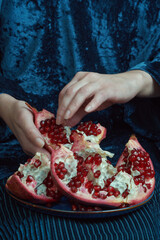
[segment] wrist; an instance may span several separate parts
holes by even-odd
[[[155,96],[155,85],[158,85],[149,73],[146,72],[141,70],[134,70],[130,72],[134,72],[136,80],[137,80],[137,83],[139,87],[138,87],[139,89],[136,96],[139,97],[151,97]]]

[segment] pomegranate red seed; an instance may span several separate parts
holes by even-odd
[[[27,161],[27,163],[30,163],[32,159],[30,157]]]
[[[46,195],[49,197],[55,198],[55,192],[52,190],[48,188],[46,190]]]
[[[107,194],[100,193],[100,198],[102,199],[106,199],[107,198]]]
[[[88,156],[85,161],[86,164],[92,164],[93,162],[93,156]]]
[[[120,191],[119,190],[115,190],[114,195],[116,197],[118,197],[120,195]]]
[[[29,183],[33,181],[34,179],[35,178],[31,175],[28,175],[26,179],[26,183]]]
[[[147,188],[150,189],[151,188],[151,184],[147,183],[146,184]]]
[[[45,126],[45,120],[43,120],[40,122],[40,126],[43,127]]]
[[[129,195],[129,190],[127,189],[122,193],[122,197],[125,198]]]
[[[66,174],[68,172],[66,168],[62,168],[61,170],[63,174]]]
[[[85,185],[86,188],[92,187],[93,185],[92,181],[88,181]]]
[[[93,190],[93,186],[92,186],[88,188],[88,192],[91,194]]]
[[[110,186],[107,188],[108,193],[109,192],[114,192],[115,191],[114,187]]]
[[[94,185],[93,187],[95,191],[95,192],[99,192],[101,190],[101,186],[97,185]]]
[[[74,194],[75,193],[77,192],[77,187],[73,186],[72,185],[71,190]]]
[[[24,174],[19,171],[18,170],[17,175],[20,177],[18,178],[23,178],[24,176]]]
[[[63,180],[65,176],[64,175],[61,171],[58,176],[61,180]]]
[[[36,159],[34,163],[34,165],[37,169],[41,164],[41,161],[38,159]]]
[[[64,168],[64,166],[65,166],[63,162],[60,162],[58,166],[60,169]]]
[[[101,157],[99,154],[95,154],[94,159],[95,165],[99,166],[102,162],[102,158]]]
[[[97,170],[94,174],[95,179],[96,178],[100,178],[99,177],[101,174],[100,170]]]

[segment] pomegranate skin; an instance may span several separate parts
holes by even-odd
[[[28,159],[26,163],[24,164],[20,164],[18,171],[9,177],[6,183],[6,189],[7,189],[13,194],[19,198],[25,200],[29,201],[33,203],[44,204],[58,202],[60,199],[61,195],[51,177],[50,168],[50,158],[44,154],[42,153],[36,153],[36,154],[32,159]]]
[[[33,203],[40,204],[44,204],[57,202],[58,201],[52,198],[48,197],[47,197],[44,195],[38,195],[34,192],[29,190],[25,185],[23,185],[20,179],[17,175],[17,171],[16,173],[9,177],[5,186],[10,192],[19,198],[25,200],[29,201]]]

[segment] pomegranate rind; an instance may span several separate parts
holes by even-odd
[[[128,194],[127,202],[128,204],[133,205],[138,204],[136,203],[142,202],[148,198],[152,193],[154,191],[155,185],[155,177],[148,179],[144,182],[147,184],[150,184],[150,189],[147,189],[147,191],[145,194],[144,189],[141,183],[139,185],[138,193],[136,198],[135,199],[129,195]],[[126,145],[127,148],[131,150],[130,151],[133,149],[138,149],[142,150],[146,152],[144,148],[142,147],[137,138],[135,135],[131,135],[130,139],[129,140]],[[116,168],[124,163],[124,157],[123,153],[122,153],[116,165]],[[151,166],[151,170],[154,170],[154,167],[151,158],[149,158],[150,166]]]
[[[43,109],[40,111],[38,111],[38,110],[27,103],[26,104],[31,110],[34,115],[34,120],[35,126],[39,129],[40,126],[40,122],[47,119],[47,118],[49,119],[53,117],[54,119],[55,117],[56,116],[52,113],[44,109]]]
[[[22,183],[20,179],[17,175],[17,172],[13,174],[13,175],[9,177],[5,186],[9,191],[17,197],[23,200],[25,200],[29,201],[33,203],[42,204],[53,203],[57,201],[58,200],[52,199],[54,198],[47,197],[44,195],[38,195],[34,192],[31,190],[30,190],[23,184]]]

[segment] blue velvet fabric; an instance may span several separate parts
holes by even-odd
[[[158,0],[152,1],[97,0],[93,1],[89,0],[46,0],[1,0],[0,34],[0,93],[7,93],[17,98],[28,102],[40,110],[44,108],[56,113],[58,97],[59,92],[72,78],[77,71],[92,71],[102,73],[117,73],[135,69],[139,69],[148,72],[160,85],[160,4]],[[135,99],[126,104],[114,106],[105,111],[88,115],[85,120],[90,119],[100,122],[108,128],[108,139],[103,143],[103,147],[116,153],[118,157],[131,133],[135,132],[152,156],[156,171],[156,189],[153,199],[143,209],[123,217],[117,217],[105,220],[78,221],[52,217],[22,208],[7,196],[4,189],[5,179],[18,168],[19,163],[25,161],[26,157],[17,141],[2,120],[0,124],[0,177],[1,181],[0,196],[1,207],[0,211],[0,238],[5,239],[29,239],[47,239],[46,236],[54,236],[54,239],[138,239],[159,239],[160,215],[159,205],[160,201],[160,184],[159,180],[160,168],[159,152],[160,148],[160,99]]]

